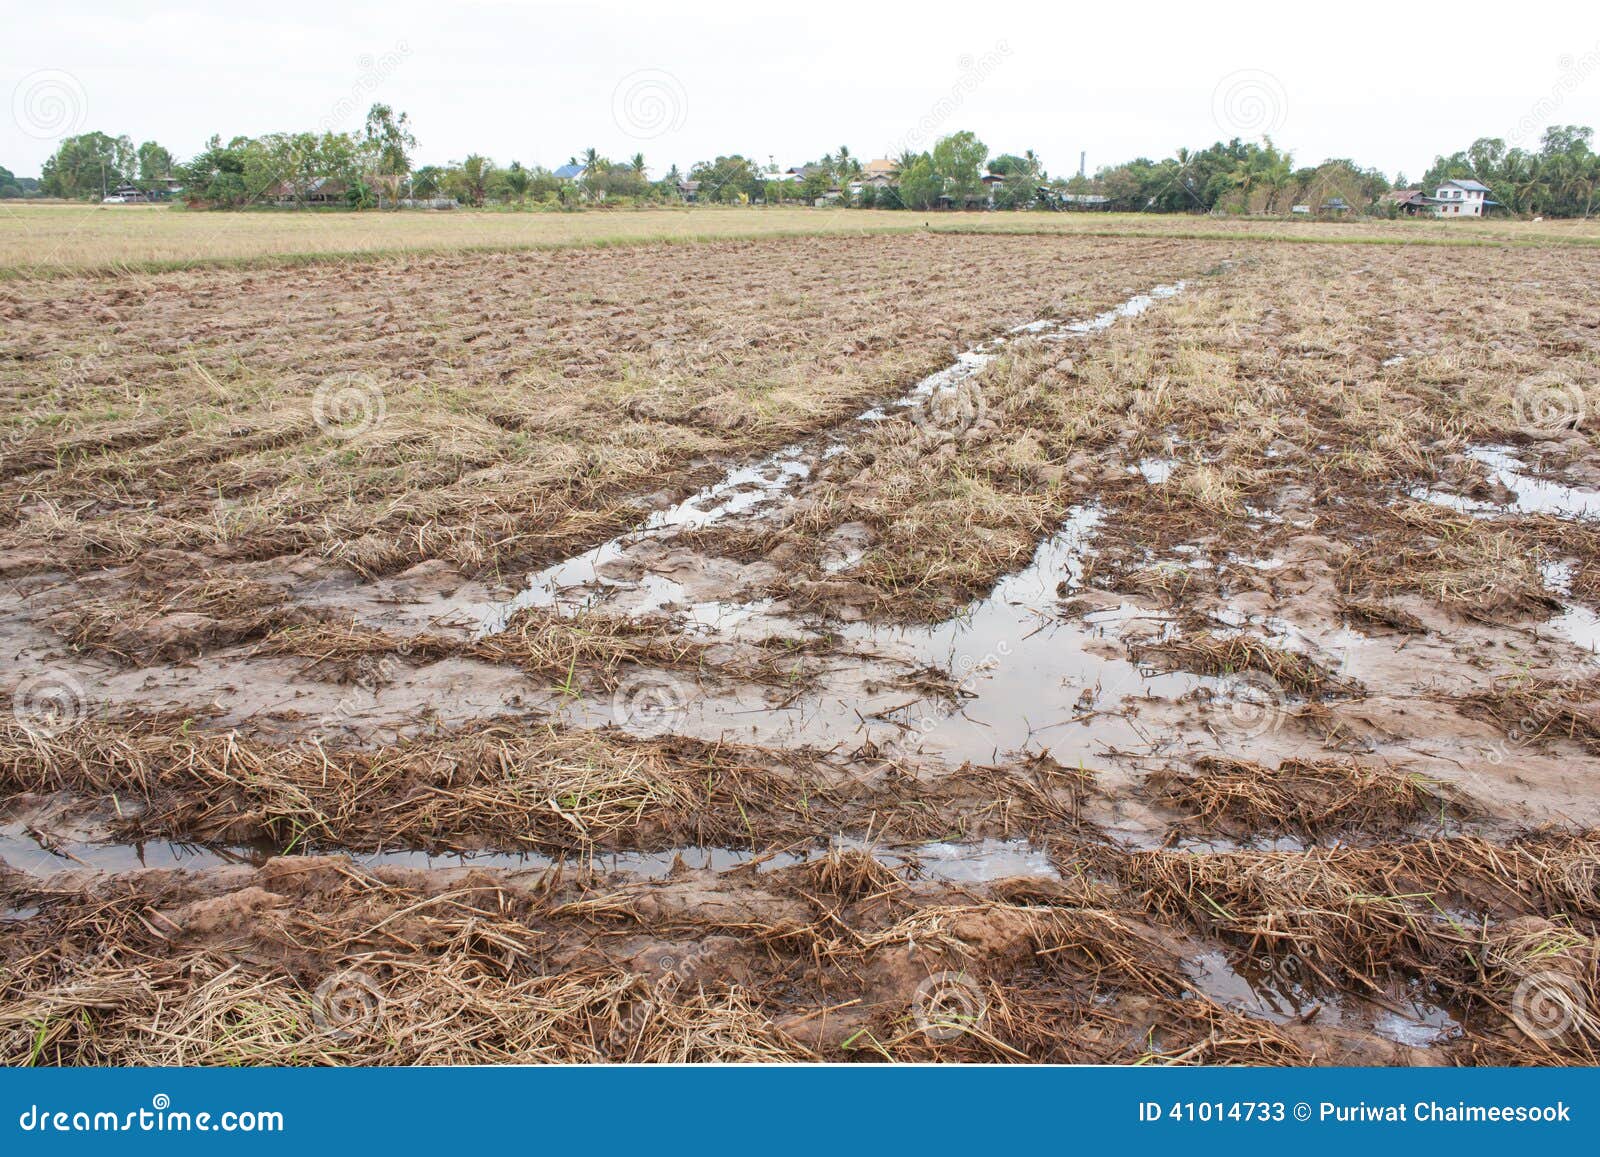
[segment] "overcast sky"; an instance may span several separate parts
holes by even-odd
[[[410,113],[421,163],[441,163],[473,153],[553,167],[589,145],[616,159],[643,151],[654,175],[725,151],[796,165],[845,144],[866,160],[967,127],[997,152],[1036,149],[1053,174],[1075,172],[1081,150],[1095,166],[1229,137],[1270,135],[1305,165],[1338,155],[1417,179],[1434,156],[1492,134],[1534,145],[1545,122],[1600,124],[1600,8],[1590,3],[1495,6],[1161,3],[1026,6],[1017,1],[905,6],[883,0],[722,3],[542,3],[537,0],[401,0],[260,5],[72,0],[22,5],[11,0],[0,45],[0,87],[12,102],[0,126],[0,165],[33,176],[61,136],[91,130],[156,140],[186,158],[209,137],[328,127],[355,129],[375,99]]]

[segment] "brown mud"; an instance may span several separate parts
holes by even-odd
[[[422,268],[560,285],[531,304],[459,288],[483,324],[440,321],[451,295],[435,287],[403,311],[321,269],[294,285],[228,271],[95,283],[126,349],[81,379],[69,418],[12,439],[0,589],[0,901],[7,933],[0,1024],[7,1059],[18,1063],[416,1063],[507,1060],[934,1059],[1216,1063],[1595,1063],[1600,1043],[1597,644],[1596,260],[1583,252],[1408,251],[944,237],[859,239],[391,262],[367,273],[392,288]],[[385,397],[386,418],[330,447],[295,399],[240,418],[221,440],[175,413],[199,381],[223,409],[362,341],[432,384]],[[6,380],[89,339],[59,282],[13,288]],[[683,316],[722,333],[693,367],[640,370],[624,354],[671,339]],[[149,372],[148,416],[95,415],[114,368]],[[484,459],[422,436],[458,411],[494,423]],[[843,291],[812,296],[774,272],[821,255]],[[686,299],[659,270],[699,250],[707,281]],[[551,345],[507,377],[491,373],[535,331]],[[1463,275],[1487,288],[1468,314],[1440,287]],[[1003,256],[1008,276],[986,302],[969,281]],[[152,334],[177,322],[206,340],[167,351]],[[573,449],[588,441],[600,466],[575,486]],[[336,503],[303,479],[359,485]]]

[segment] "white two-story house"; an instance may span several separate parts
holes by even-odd
[[[1497,204],[1487,199],[1490,188],[1474,179],[1445,180],[1438,188],[1431,202],[1435,215],[1453,217],[1481,217],[1486,207]]]

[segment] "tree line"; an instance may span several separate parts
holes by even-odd
[[[0,197],[39,195],[87,200],[126,185],[157,196],[178,187],[194,207],[240,208],[261,204],[338,204],[359,210],[443,198],[467,205],[550,206],[631,205],[691,200],[720,203],[834,203],[871,208],[939,209],[979,203],[1013,209],[1092,205],[1121,211],[1283,213],[1291,209],[1383,212],[1382,194],[1408,183],[1342,157],[1303,167],[1271,141],[1230,140],[1157,160],[1142,157],[1086,173],[1052,177],[1033,150],[995,155],[970,131],[953,132],[925,151],[907,150],[892,159],[892,175],[871,173],[847,146],[788,171],[735,152],[651,179],[642,154],[615,162],[591,148],[573,156],[560,172],[475,154],[445,165],[413,166],[416,143],[405,114],[375,103],[359,132],[303,132],[209,140],[199,154],[181,164],[160,144],[93,132],[64,139],[35,182],[0,168]],[[1491,198],[1515,214],[1590,217],[1600,188],[1600,161],[1588,126],[1566,125],[1549,127],[1535,150],[1509,146],[1500,138],[1481,138],[1464,150],[1434,159],[1420,186],[1427,193],[1447,179],[1472,177],[1491,187]]]

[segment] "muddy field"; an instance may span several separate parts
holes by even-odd
[[[1600,251],[1587,247],[1321,246],[1266,241],[919,234],[732,241],[0,282],[0,1053],[16,1064],[797,1060],[1333,1064],[1593,1064],[1600,1061],[1600,609]]]

